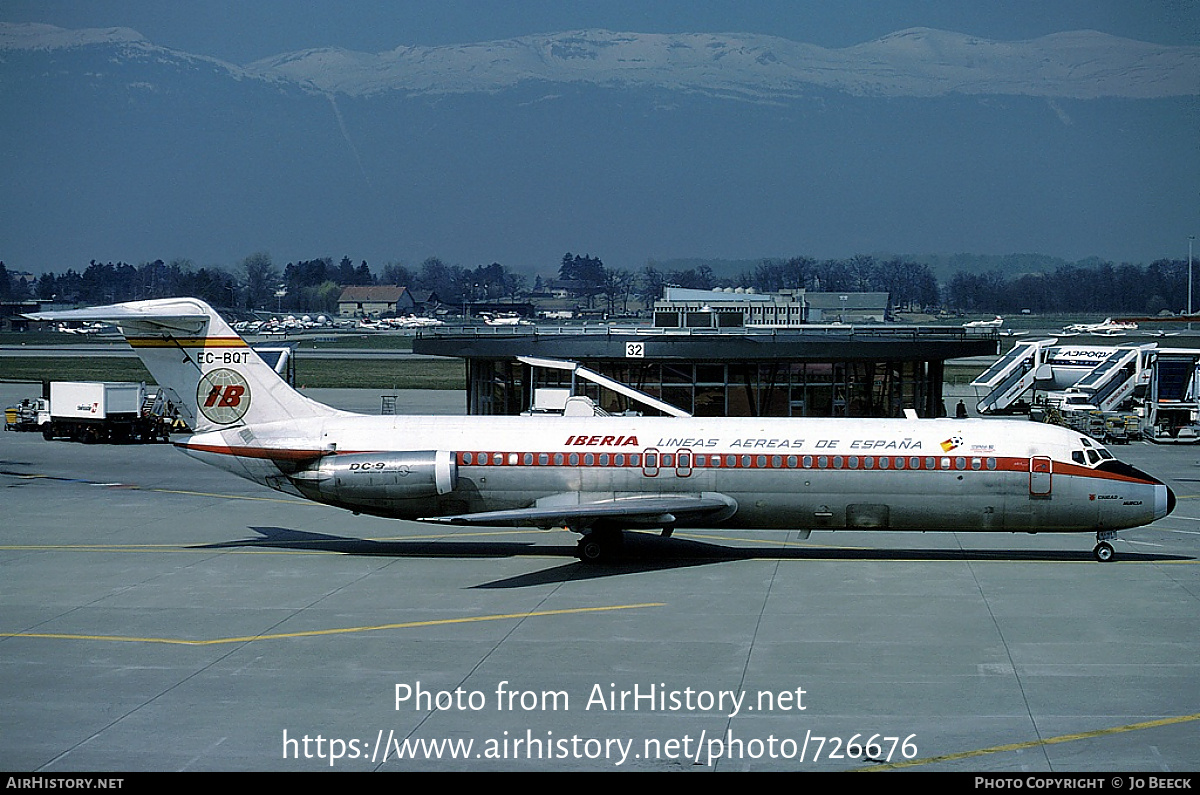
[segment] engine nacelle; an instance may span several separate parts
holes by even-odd
[[[292,481],[303,493],[311,493],[318,499],[351,502],[432,497],[452,492],[457,484],[457,466],[455,456],[451,451],[423,451],[338,454],[323,457],[310,467],[290,475]]]

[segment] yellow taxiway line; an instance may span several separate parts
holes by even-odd
[[[1124,733],[1200,720],[1200,713],[1194,713],[1189,715],[1177,716],[1042,739],[994,746],[986,748],[952,754],[875,765],[870,767],[859,768],[859,772],[868,772],[893,770],[944,762],[974,758],[999,753],[1022,750]]]
[[[151,643],[174,645],[203,646],[269,640],[334,635],[493,621],[637,609],[665,606],[666,603],[642,603],[640,604],[617,605],[477,616],[328,629],[197,640],[169,638],[94,635],[61,633],[34,633],[28,632],[0,633],[0,637]]]

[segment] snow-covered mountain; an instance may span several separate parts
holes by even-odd
[[[1200,94],[1200,47],[1170,47],[1120,38],[1095,31],[1064,32],[1027,41],[1001,42],[927,28],[912,28],[852,47],[831,49],[770,36],[746,34],[650,34],[585,30],[438,47],[404,46],[377,55],[328,47],[282,54],[241,67],[222,63],[232,75],[282,79],[322,92],[359,96],[391,91],[419,94],[495,92],[529,81],[658,88],[761,101],[800,96],[815,89],[829,89],[862,96],[1015,95],[1083,99],[1101,97],[1149,98]],[[219,61],[159,48],[128,28],[66,30],[43,24],[0,24],[0,50],[50,51],[93,46],[118,47],[129,57],[182,57],[215,63]]]
[[[436,255],[468,265],[497,260],[514,267],[552,267],[565,251],[586,251],[636,270],[648,257],[789,255],[840,256],[860,251],[1035,251],[1063,256],[1147,259],[1190,230],[1199,171],[1200,48],[1159,46],[1084,30],[1017,43],[916,28],[841,50],[748,34],[642,34],[587,30],[445,47],[401,47],[378,55],[330,49],[300,51],[241,65],[162,47],[127,29],[68,30],[37,24],[0,24],[0,191],[0,260],[17,269],[82,267],[90,258],[138,260],[179,256],[225,265],[264,248],[279,260],[346,255],[376,263]]]
[[[433,93],[496,91],[527,81],[654,87],[750,100],[772,100],[805,94],[816,88],[869,96],[938,96],[954,93],[1074,98],[1179,96],[1200,93],[1200,47],[1167,47],[1123,39],[1093,31],[1063,33],[1022,42],[1000,42],[919,27],[849,48],[830,49],[769,36],[742,34],[645,34],[587,30],[462,45],[434,47],[405,46],[378,55],[335,49],[306,50],[250,63],[248,71],[265,76],[284,77],[327,92],[360,96],[386,91]]]

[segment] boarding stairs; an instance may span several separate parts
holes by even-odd
[[[1058,343],[1056,338],[1019,342],[970,384],[978,390],[987,389],[987,394],[977,403],[977,410],[982,414],[1002,412],[1016,402],[1020,396],[1033,387],[1039,366],[1043,363],[1050,347]]]
[[[1136,388],[1144,380],[1145,364],[1154,344],[1148,344],[1139,346],[1118,348],[1067,391],[1074,393],[1082,393],[1088,396],[1088,403],[1101,411],[1111,411],[1133,395]]]

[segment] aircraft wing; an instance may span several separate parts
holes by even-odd
[[[737,505],[731,498],[715,493],[688,495],[638,496],[595,499],[583,499],[576,503],[553,505],[540,504],[525,508],[480,512],[447,516],[422,518],[417,521],[465,525],[504,526],[538,526],[542,527],[588,525],[603,521],[625,527],[655,527],[672,526],[682,520],[692,520],[709,517],[716,521],[726,519],[736,511]]]

